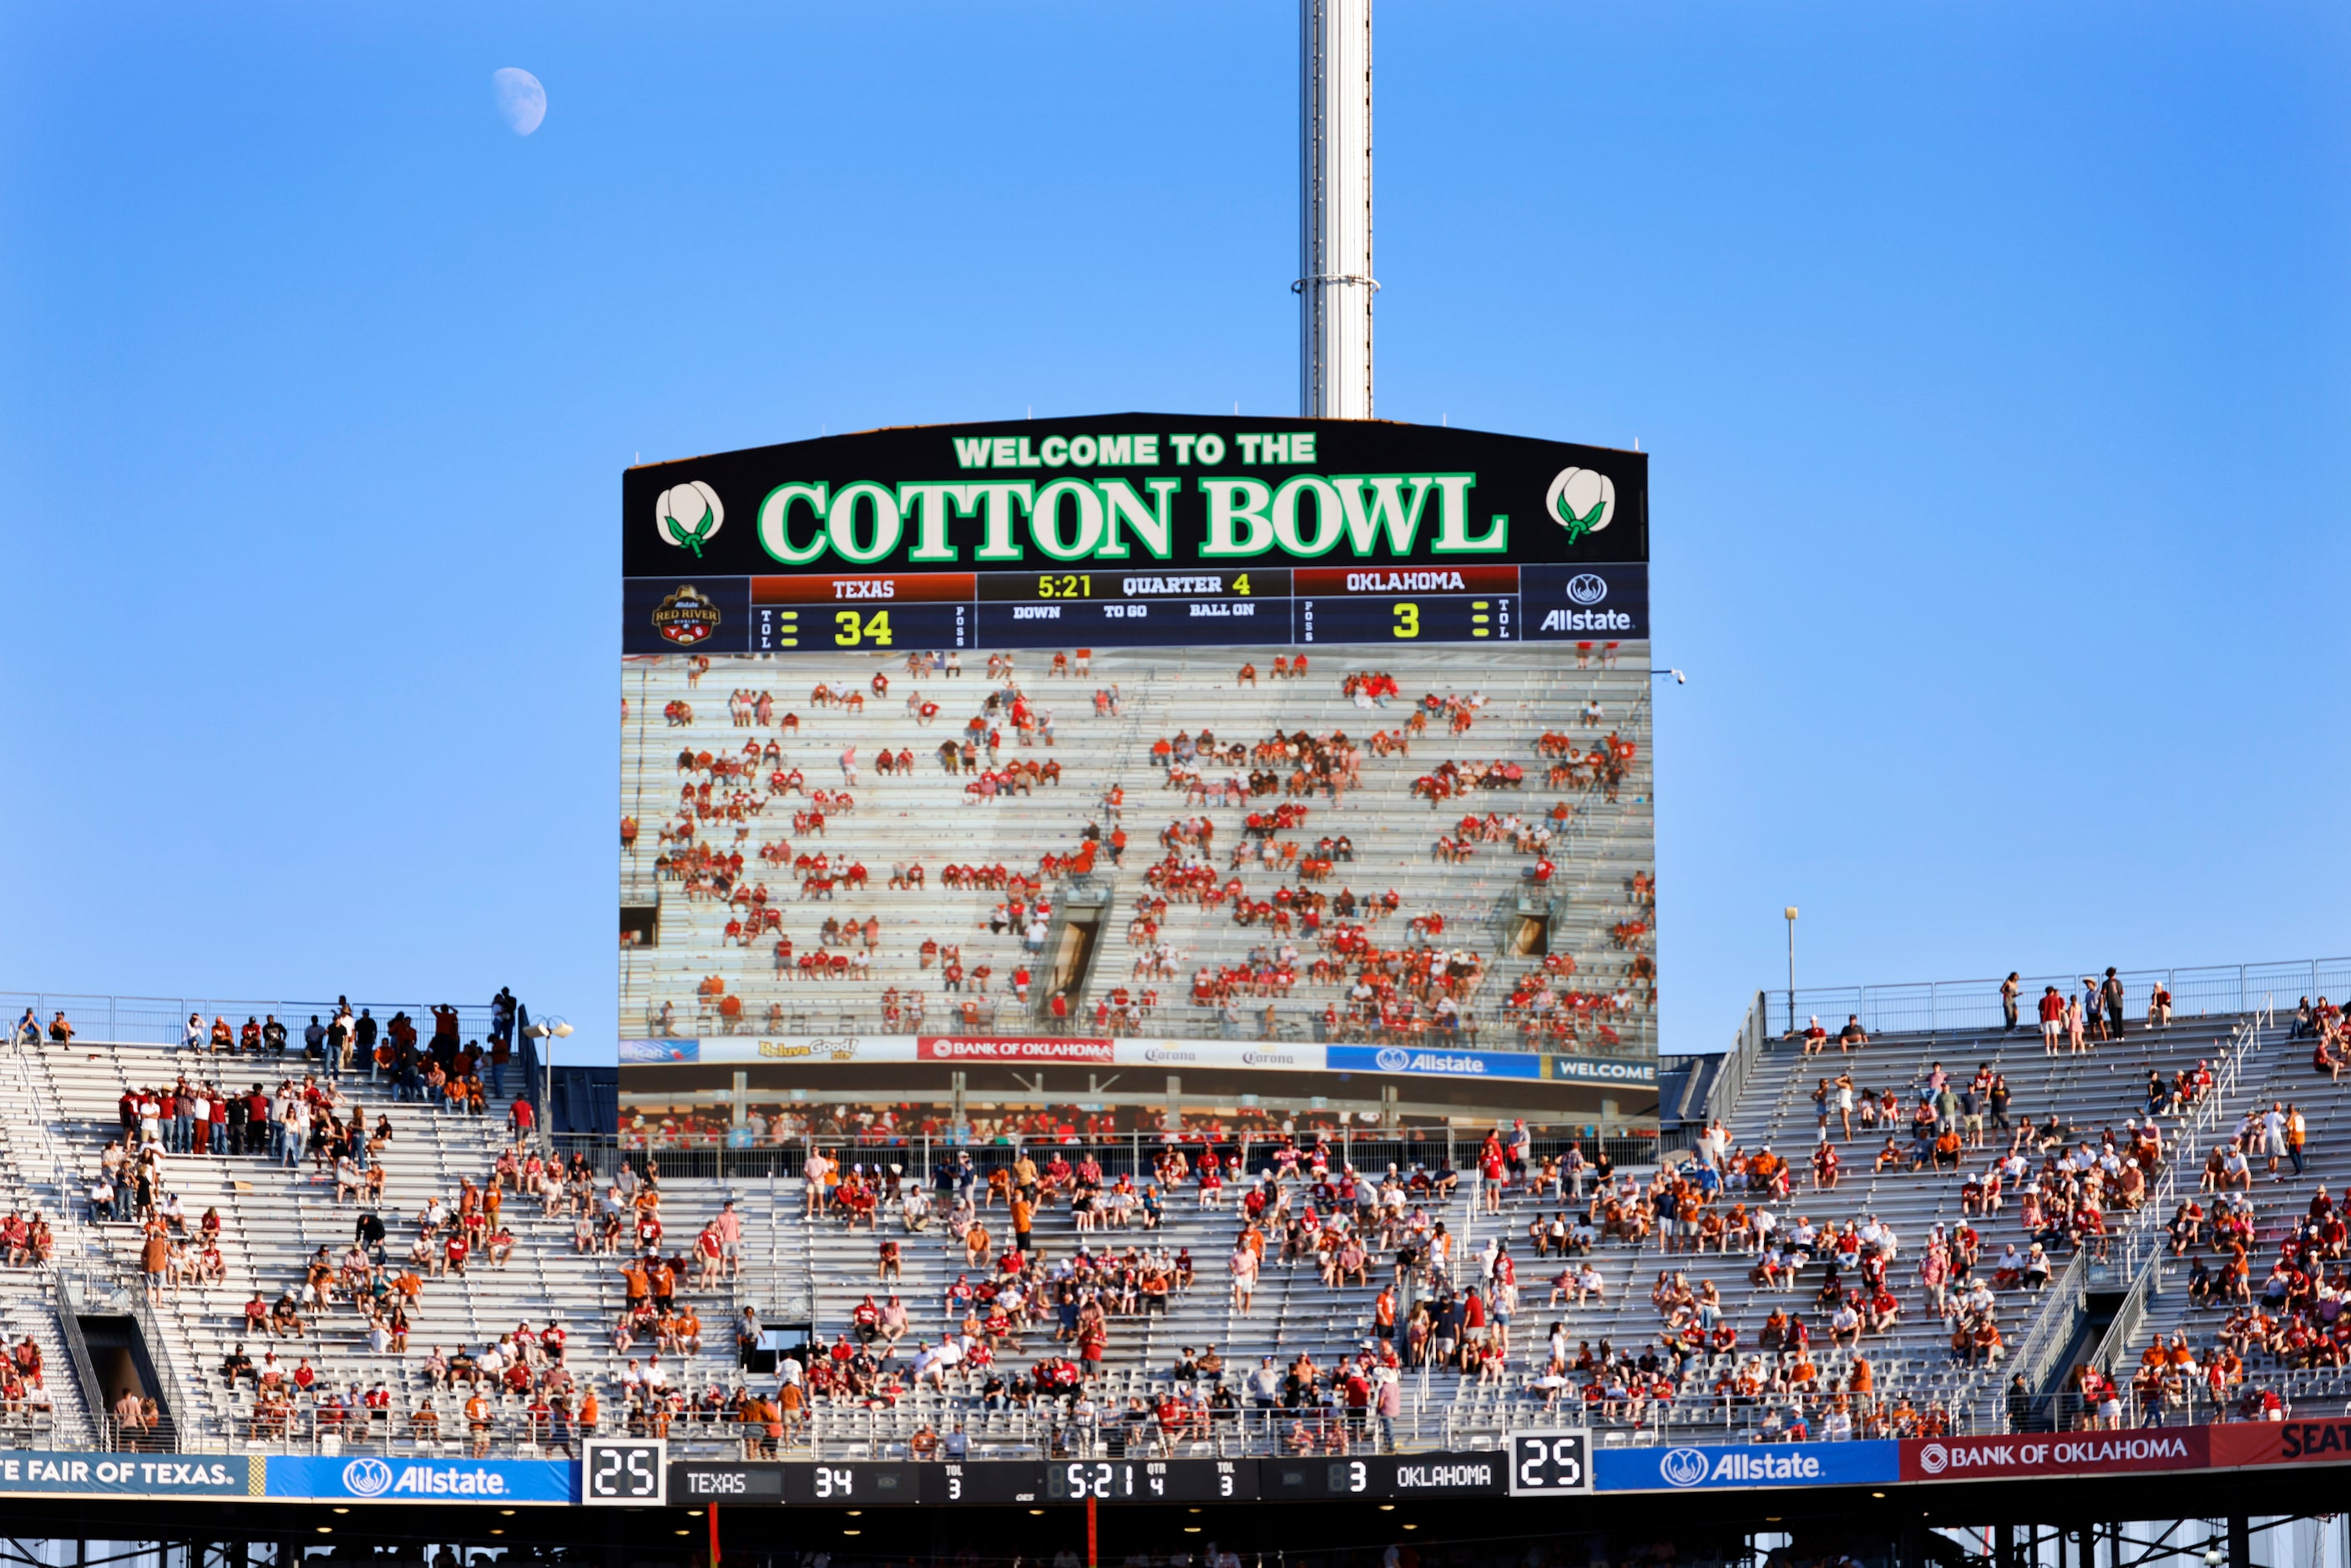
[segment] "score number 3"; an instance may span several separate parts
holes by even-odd
[[[1394,620],[1393,635],[1400,640],[1416,638],[1420,633],[1420,619],[1417,604],[1409,602],[1401,602],[1393,607]]]
[[[891,646],[893,640],[889,613],[885,609],[864,617],[855,611],[842,611],[835,613],[834,618],[838,630],[833,639],[837,646],[852,647],[866,642],[881,646]]]

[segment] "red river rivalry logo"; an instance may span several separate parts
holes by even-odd
[[[707,640],[717,629],[721,617],[718,606],[690,585],[684,585],[664,599],[651,618],[660,637],[683,648],[697,645]]]

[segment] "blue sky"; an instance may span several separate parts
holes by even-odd
[[[761,5],[16,5],[0,12],[0,560],[5,579],[4,986],[147,993],[486,996],[505,982],[609,1052],[611,1027],[618,474],[626,463],[890,423],[1125,410],[1295,410],[1295,10],[1285,4],[804,6]],[[1782,904],[1802,904],[1801,979],[1822,982],[2342,954],[2346,684],[2338,628],[2351,406],[2351,13],[2321,5],[1492,5],[1380,0],[1375,49],[1379,413],[1652,451],[1657,656],[1691,673],[1658,704],[1662,967],[1668,1049],[1714,1047],[1783,965]],[[490,73],[508,65],[545,81],[547,121],[525,140],[494,112]]]

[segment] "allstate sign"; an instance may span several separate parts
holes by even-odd
[[[1325,1064],[1328,1071],[1475,1077],[1534,1079],[1541,1077],[1541,1058],[1534,1054],[1390,1046],[1333,1045],[1325,1048]]]
[[[1750,1487],[1860,1485],[1895,1481],[1900,1477],[1899,1445],[1893,1441],[1867,1440],[1833,1443],[1798,1443],[1739,1446],[1688,1445],[1667,1448],[1603,1448],[1594,1455],[1594,1484],[1597,1490],[1665,1490]]]
[[[266,1495],[273,1498],[302,1498],[392,1502],[463,1500],[507,1503],[569,1503],[576,1500],[575,1467],[566,1460],[437,1460],[366,1457],[338,1458],[272,1457],[267,1459]]]

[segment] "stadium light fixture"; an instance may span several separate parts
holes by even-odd
[[[1663,669],[1653,669],[1650,673],[1653,678],[1661,678],[1669,674],[1677,685],[1685,685],[1687,680],[1686,673],[1681,669],[1675,666]]]
[[[1794,926],[1799,915],[1799,907],[1792,904],[1784,907],[1784,915],[1787,925],[1788,978],[1788,1030],[1792,1037],[1795,1030],[1794,1015],[1795,1000],[1793,943]]]
[[[549,1039],[566,1039],[574,1033],[574,1027],[559,1015],[552,1015],[526,1026],[522,1032],[528,1037],[541,1041],[542,1095],[540,1103],[542,1120],[541,1135],[550,1152],[553,1148],[552,1107],[552,1051],[543,1043]]]

